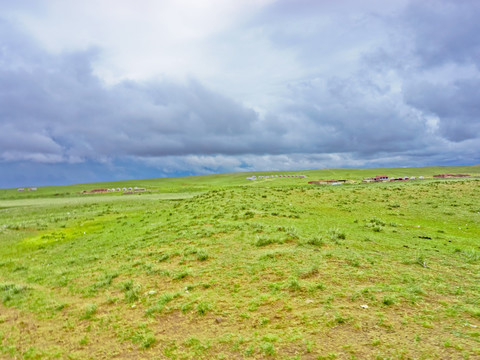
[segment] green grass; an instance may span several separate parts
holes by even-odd
[[[438,180],[333,186],[310,186],[306,182],[313,178],[337,178],[357,180],[382,173],[392,176],[429,176],[442,172],[479,174],[480,167],[446,168],[345,170],[318,170],[282,173],[306,174],[310,179],[274,178],[251,182],[244,179],[251,174],[230,174],[45,188],[34,193],[18,193],[13,189],[0,191],[0,358],[170,358],[174,359],[227,358],[329,359],[334,358],[473,358],[480,356],[480,202],[480,179]],[[108,186],[144,186],[151,192],[139,195],[79,195],[80,190]]]

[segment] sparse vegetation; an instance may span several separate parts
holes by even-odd
[[[324,186],[307,186],[304,178],[246,182],[243,174],[226,174],[213,176],[143,181],[136,186],[152,189],[148,194],[121,196],[117,194],[77,195],[82,186],[48,188],[19,195],[13,190],[0,190],[0,358],[125,358],[169,358],[173,359],[224,358],[332,359],[353,358],[479,358],[480,301],[479,296],[480,253],[478,248],[480,180],[474,179]],[[376,170],[339,170],[335,178],[372,177]],[[410,175],[407,169],[394,169],[392,175]],[[451,170],[453,174],[473,171]]]

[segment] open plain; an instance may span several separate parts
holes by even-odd
[[[0,190],[0,357],[22,359],[363,359],[479,359],[480,353],[480,166],[451,168],[352,169],[228,174],[39,188],[35,191]],[[104,187],[113,188],[136,185],[148,191],[137,194],[80,194],[85,190]],[[390,176],[424,176],[425,180],[362,184],[362,178],[384,173]],[[308,180],[341,179],[357,181],[339,186],[309,186]],[[472,174],[468,179],[433,179],[432,175],[447,172]],[[249,175],[305,174],[308,178],[276,177],[247,181]]]

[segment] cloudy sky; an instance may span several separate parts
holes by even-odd
[[[0,187],[45,185],[237,171],[305,169],[336,167],[382,167],[444,165],[472,165],[480,162],[480,1],[475,0],[161,0],[0,0]]]

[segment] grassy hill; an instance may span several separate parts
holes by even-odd
[[[39,187],[37,191],[19,193],[16,189],[0,189],[0,199],[13,199],[47,197],[77,197],[82,191],[100,188],[142,187],[147,189],[151,192],[161,192],[165,193],[180,192],[192,192],[205,191],[215,187],[229,187],[249,184],[245,177],[265,175],[306,175],[308,180],[297,178],[290,178],[270,179],[266,181],[257,182],[254,186],[285,186],[306,184],[309,180],[328,179],[342,179],[358,181],[384,173],[390,177],[411,176],[430,178],[435,174],[448,173],[458,173],[469,174],[476,177],[480,176],[480,166],[458,166],[456,167],[437,167],[403,168],[355,169],[332,169],[285,171],[268,171],[237,173],[231,173],[169,178],[143,179],[126,181],[122,181],[56,186]],[[107,194],[110,196],[115,194]]]
[[[402,359],[475,358],[480,357],[480,179],[438,180],[333,186],[310,186],[308,180],[331,178],[358,180],[379,174],[394,176],[429,176],[447,172],[480,175],[480,167],[434,168],[370,169],[346,169],[228,174],[38,188],[37,192],[18,193],[15,189],[0,190],[0,353],[4,358],[35,359],[124,359],[139,358],[204,359],[270,359]],[[150,192],[125,196],[119,194],[79,195],[84,189],[127,186],[146,187]],[[305,174],[309,179],[285,178],[246,181],[246,175]]]

